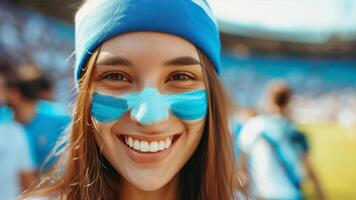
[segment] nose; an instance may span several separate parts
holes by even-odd
[[[157,89],[151,88],[146,88],[131,100],[129,107],[132,108],[130,115],[132,120],[143,125],[151,125],[158,124],[167,120],[169,116],[169,104],[162,96]]]

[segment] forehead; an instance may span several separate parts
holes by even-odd
[[[118,36],[104,43],[101,48],[98,60],[99,60],[111,55],[116,56],[120,56],[135,60],[140,60],[142,59],[146,61],[154,61],[152,60],[161,61],[165,61],[166,59],[170,59],[174,57],[189,56],[199,60],[199,57],[196,49],[194,45],[188,41],[180,37],[168,34],[163,33],[151,32],[132,32],[134,33],[129,33]]]

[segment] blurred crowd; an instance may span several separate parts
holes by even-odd
[[[43,70],[54,83],[55,97],[59,102],[66,102],[70,97],[67,95],[62,95],[73,85],[72,80],[72,69],[71,67],[73,60],[71,56],[74,46],[74,30],[72,26],[46,16],[44,16],[33,11],[19,8],[7,3],[6,1],[0,1],[0,60],[7,60],[10,64],[17,65],[24,63],[34,63]]]
[[[2,163],[0,167],[0,199],[13,198],[19,194],[19,192],[27,187],[37,179],[41,172],[47,171],[55,161],[55,155],[51,159],[47,159],[60,136],[70,122],[70,118],[65,107],[53,101],[53,83],[48,78],[45,73],[33,64],[24,64],[17,66],[7,64],[6,60],[2,60],[0,66],[0,133],[1,137],[0,144],[0,162]]]
[[[0,199],[13,199],[39,177],[41,171],[47,171],[56,158],[46,160],[57,140],[70,121],[68,110],[63,104],[55,103],[54,100],[64,102],[69,100],[69,96],[64,93],[71,86],[71,69],[67,66],[71,64],[66,61],[70,54],[73,44],[72,27],[30,11],[19,9],[1,0],[0,5],[0,121],[0,133],[1,137],[0,144]]]
[[[356,92],[356,60],[348,59],[334,59],[330,58],[324,59],[312,59],[300,57],[287,56],[283,57],[272,57],[257,55],[246,58],[242,58],[225,54],[223,57],[224,67],[222,73],[225,76],[223,80],[231,93],[233,98],[243,107],[255,107],[258,111],[261,106],[260,99],[263,99],[264,94],[264,86],[271,80],[276,79],[285,79],[294,91],[294,97],[291,103],[291,118],[300,123],[308,123],[337,121],[342,125],[348,127],[356,123]]]

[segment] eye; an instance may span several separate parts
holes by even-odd
[[[181,73],[176,73],[171,76],[170,77],[168,81],[181,81],[194,80],[194,76],[188,73],[184,73],[180,72]]]
[[[100,80],[116,81],[123,81],[130,82],[130,79],[125,75],[121,73],[117,72],[111,72],[103,74],[100,78]]]

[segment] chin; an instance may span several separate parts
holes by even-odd
[[[169,180],[165,180],[161,178],[156,178],[148,177],[146,178],[142,178],[137,181],[131,182],[131,184],[132,184],[140,190],[148,192],[155,191],[156,191],[162,188],[171,181]]]

